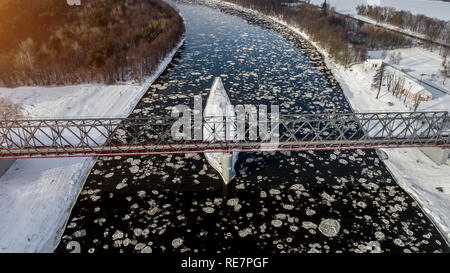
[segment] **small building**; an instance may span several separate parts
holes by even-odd
[[[419,101],[417,100],[424,101],[428,101],[432,100],[432,93],[428,90],[422,85],[418,82],[407,77],[402,77],[402,82],[400,85],[399,81],[394,81],[392,85],[392,87],[397,89],[401,88],[400,93],[406,95],[406,97],[412,100]]]
[[[412,100],[419,101],[428,101],[432,100],[432,93],[419,81],[410,77],[402,71],[395,68],[391,66],[385,66],[385,76],[389,75],[395,79],[391,83],[391,87],[398,90],[401,94],[406,95],[406,97]]]
[[[365,69],[367,69],[376,70],[380,68],[383,63],[383,60],[381,59],[367,59],[364,64]]]

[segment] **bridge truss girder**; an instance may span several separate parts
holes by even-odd
[[[236,121],[231,118],[203,117],[203,125],[210,133],[208,139],[194,140],[174,140],[171,134],[174,119],[155,117],[133,118],[48,119],[0,120],[0,158],[36,158],[59,157],[84,157],[99,156],[173,154],[182,153],[281,151],[390,148],[409,147],[436,147],[449,148],[449,118],[447,112],[396,112],[394,113],[333,113],[290,115],[280,116],[276,127],[270,129],[277,134],[278,141],[259,138],[248,141],[250,126],[245,127],[246,140],[225,140],[223,133],[227,121],[235,127]]]

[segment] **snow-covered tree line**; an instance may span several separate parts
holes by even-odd
[[[328,52],[335,62],[344,65],[361,62],[366,59],[368,49],[407,47],[411,46],[411,41],[400,34],[377,27],[369,25],[347,17],[335,13],[335,10],[325,3],[319,8],[308,3],[304,2],[298,4],[295,9],[283,6],[282,3],[286,0],[226,0],[261,12],[268,15],[281,18],[290,24],[299,28],[305,32],[315,42]]]
[[[366,16],[375,20],[380,23],[386,23],[408,30],[425,35],[426,38],[432,41],[441,42],[448,44],[450,44],[450,22],[428,17],[424,15],[415,15],[408,11],[398,10],[392,7],[388,7],[364,5],[358,5],[356,8],[358,15]]]

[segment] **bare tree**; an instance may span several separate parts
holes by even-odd
[[[448,73],[450,69],[449,70],[447,59],[446,61],[447,57],[446,55],[443,59],[442,68],[442,70],[440,72],[443,79],[443,80],[442,84],[445,85],[445,82],[448,77],[449,77],[449,73]]]
[[[15,56],[15,66],[19,69],[27,69],[32,70],[34,66],[34,62],[35,58],[34,59],[33,53],[34,41],[30,38],[25,39],[27,40],[22,41],[19,45],[19,49]]]
[[[388,92],[391,90],[393,81],[394,79],[394,75],[391,73],[387,71],[385,71],[385,75],[386,75],[385,77],[388,90]]]
[[[397,54],[396,61],[396,65],[399,65],[402,59],[402,57],[401,52],[398,52]]]
[[[376,98],[378,100],[381,89],[384,78],[384,74],[385,68],[383,61],[379,69],[377,70],[375,75],[374,76],[372,86],[378,89]]]
[[[395,54],[395,52],[393,52],[390,54],[389,61],[390,63],[394,64],[396,59]]]
[[[400,94],[400,98],[404,90],[405,79],[399,77],[397,80],[396,84],[394,85],[396,86],[395,91],[395,95],[397,98]]]

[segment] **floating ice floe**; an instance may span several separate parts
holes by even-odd
[[[339,232],[340,228],[340,225],[338,221],[334,219],[326,219],[322,221],[319,226],[319,231],[324,235],[328,237],[332,237],[336,236]]]

